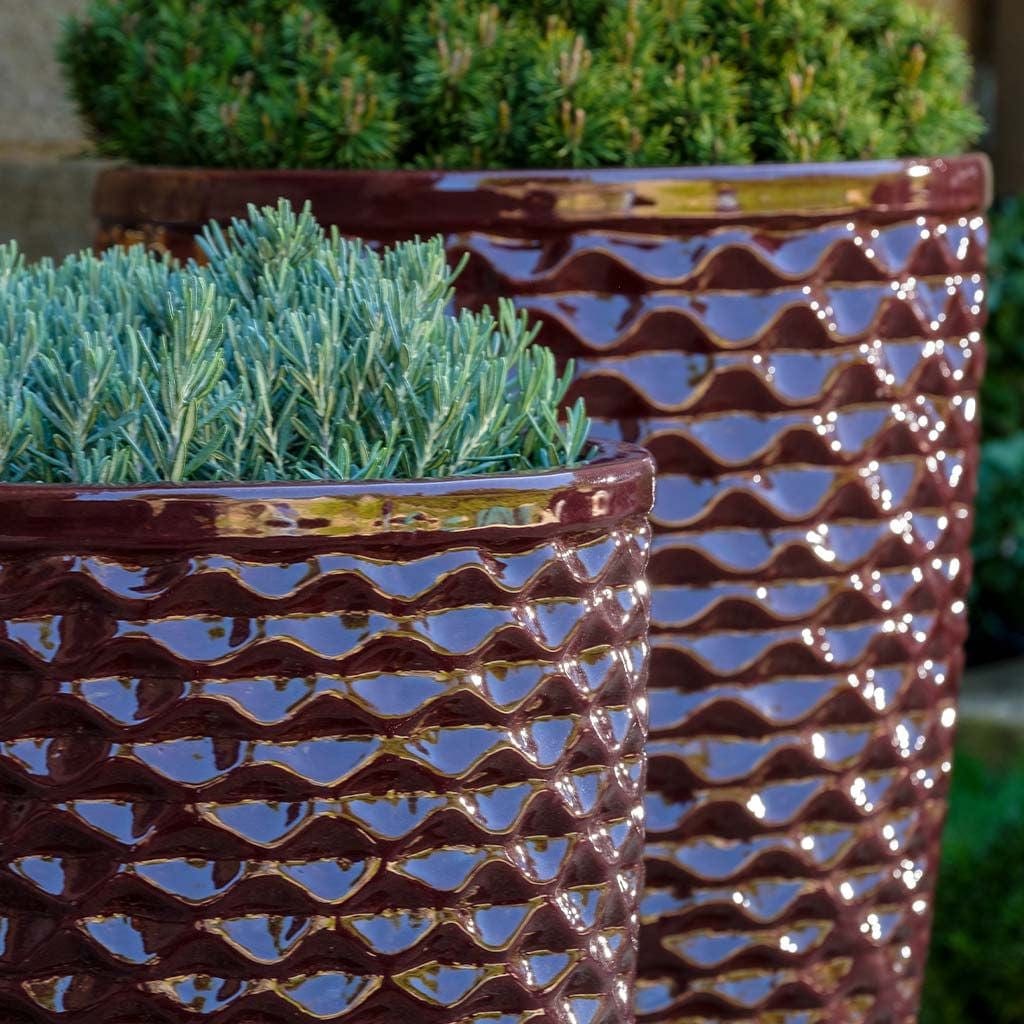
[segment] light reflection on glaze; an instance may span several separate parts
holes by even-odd
[[[655,626],[651,703],[654,755],[638,1013],[642,1023],[912,1024],[925,952],[951,742],[951,720],[960,673],[981,365],[989,169],[981,158],[875,164],[483,175],[429,174],[318,179],[317,214],[347,232],[388,240],[444,232],[453,258],[472,257],[458,284],[460,301],[477,306],[507,294],[543,323],[542,340],[578,366],[577,392],[586,396],[602,436],[650,445],[663,475],[650,570]],[[133,231],[190,255],[190,230],[152,211],[194,189],[195,171],[112,171],[98,202],[106,242]],[[282,175],[254,186],[307,195],[309,181]],[[239,177],[219,181],[244,211]],[[806,944],[819,925],[830,929],[820,946]]]
[[[9,899],[0,915],[0,1017],[81,1024],[106,1016],[296,1024],[329,1019],[365,1024],[416,1016],[426,1024],[626,1021],[635,967],[643,828],[649,592],[641,579],[650,545],[648,488],[608,464],[601,472],[610,508],[632,508],[607,528],[594,528],[590,508],[566,506],[559,529],[546,538],[530,525],[517,540],[502,528],[469,544],[429,532],[396,548],[353,541],[331,550],[257,550],[230,538],[206,552],[182,552],[175,531],[153,550],[63,548],[39,553],[0,533],[0,653],[6,686],[0,697],[0,844]]]
[[[475,256],[462,286],[464,301],[476,305],[503,291],[543,322],[544,341],[578,363],[576,390],[597,414],[599,436],[645,444],[656,454],[660,472],[650,573],[653,628],[648,854],[637,1011],[641,1022],[771,1021],[781,1024],[909,1024],[914,1015],[927,940],[962,655],[978,430],[976,392],[981,375],[986,224],[973,212],[945,217],[938,205],[919,214],[771,222],[745,229],[734,223],[609,226],[554,224],[541,236],[476,232],[451,238],[451,247]]]

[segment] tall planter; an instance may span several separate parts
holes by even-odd
[[[651,567],[654,623],[646,898],[643,905],[638,1011],[642,1021],[775,1021],[791,1024],[909,1024],[915,1017],[926,953],[961,669],[976,458],[989,168],[982,157],[859,164],[672,170],[467,174],[246,173],[133,169],[113,171],[100,182],[96,206],[103,241],[143,238],[182,252],[204,218],[237,215],[247,202],[311,199],[321,220],[379,241],[443,231],[453,255],[471,254],[458,299],[474,306],[508,293],[544,323],[543,342],[579,362],[578,385],[609,436],[641,441],[657,456],[660,474]]]
[[[596,459],[580,470],[412,483],[103,489],[0,487],[0,1018],[6,1023],[306,1024],[315,1021],[630,1021],[641,857],[648,602],[644,585],[653,471],[644,452],[606,445]]]

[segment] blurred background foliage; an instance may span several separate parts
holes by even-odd
[[[951,810],[944,843],[942,871],[936,905],[934,937],[920,1024],[1021,1024],[1024,1020],[1024,756],[1017,732],[996,728],[973,727],[963,732],[953,781]]]
[[[984,441],[975,532],[975,579],[971,603],[972,623],[970,657],[976,664],[1024,655],[1024,200],[1016,197],[1002,201],[993,211],[991,230],[990,320],[987,334],[988,369],[981,402]]]
[[[972,75],[965,41],[941,16],[906,0],[522,0],[234,0],[90,0],[81,17],[67,21],[59,50],[68,84],[99,153],[137,162],[200,166],[370,168],[401,166],[461,168],[643,166],[868,159],[961,152],[980,137],[982,122],[969,95]]]
[[[1022,1024],[1024,1020],[1024,747],[1021,729],[972,724],[964,732],[956,764],[936,907],[934,936],[920,1024]],[[992,211],[988,371],[982,395],[983,444],[974,543],[976,564],[971,606],[970,659],[976,666],[1024,656],[1024,198],[1013,196],[1001,200]],[[1006,668],[996,669],[996,688],[1009,691],[995,718],[1024,695],[1024,665],[1011,659]],[[969,674],[964,688],[970,697],[973,680]]]

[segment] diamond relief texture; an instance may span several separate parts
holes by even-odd
[[[102,551],[6,552],[0,559],[0,1016],[8,1024],[178,1024],[294,1024],[317,1020],[376,1022],[415,1018],[428,1024],[618,1024],[629,1020],[641,877],[648,596],[641,582],[651,541],[646,521],[634,516],[610,530],[566,531],[546,542],[452,545],[383,559],[350,545],[304,557],[213,550],[191,555],[158,550],[135,557]]]

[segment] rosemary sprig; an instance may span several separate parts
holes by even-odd
[[[137,248],[26,266],[13,245],[0,249],[0,480],[118,484],[156,481],[399,478],[435,477],[573,465],[586,456],[589,422],[579,403],[559,422],[572,367],[558,373],[552,353],[535,345],[536,330],[505,301],[497,312],[450,314],[452,276],[441,239],[407,243],[381,253],[322,229],[307,208],[297,213],[284,201],[277,207],[251,211],[225,231],[211,225],[200,240],[209,262],[180,266]]]

